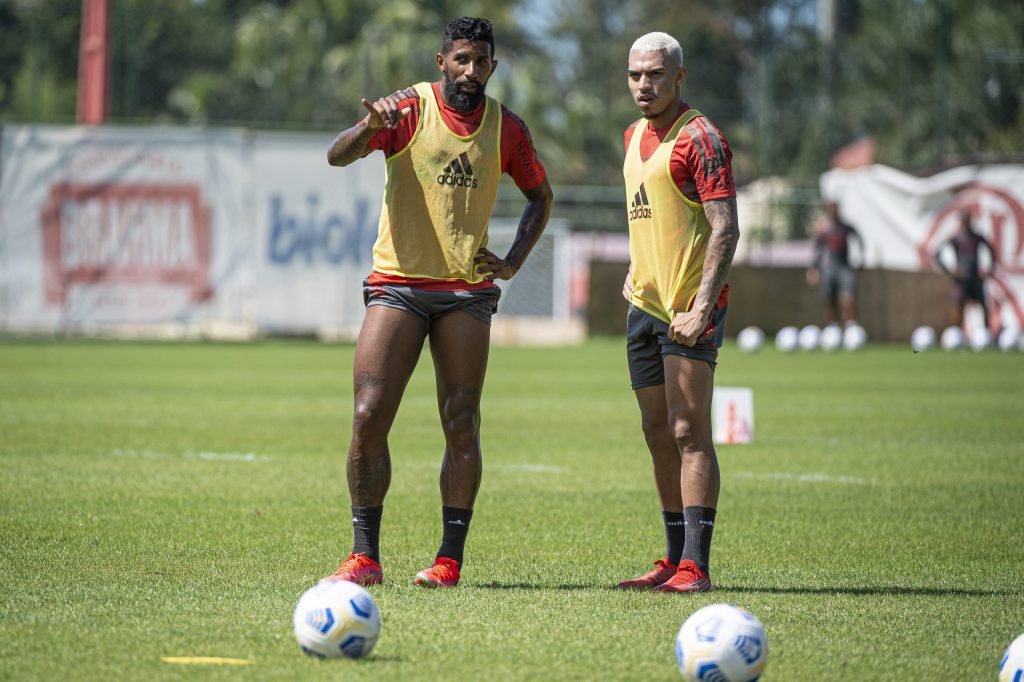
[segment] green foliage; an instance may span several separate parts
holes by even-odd
[[[833,38],[823,38],[817,25],[818,0],[735,0],[676,2],[593,0],[473,0],[469,2],[398,0],[111,0],[110,114],[114,121],[299,127],[338,130],[361,117],[360,99],[379,97],[417,81],[438,77],[434,59],[445,22],[460,13],[488,17],[496,25],[498,67],[489,90],[527,120],[554,183],[617,184],[620,180],[622,131],[638,115],[625,86],[624,65],[631,40],[653,29],[673,33],[683,44],[689,73],[684,97],[716,121],[732,144],[738,180],[781,174],[809,184],[826,166],[830,154],[863,133],[877,138],[880,162],[917,168],[994,155],[1020,154],[1024,140],[1024,4],[1002,0],[835,0],[843,24]],[[0,118],[23,121],[71,121],[74,116],[80,0],[0,1]]]
[[[992,680],[1004,647],[1024,629],[1023,511],[1024,433],[1019,413],[1022,355],[997,353],[913,354],[908,347],[875,347],[856,354],[744,355],[727,346],[716,374],[718,386],[753,386],[757,413],[754,445],[719,447],[723,486],[712,560],[716,592],[691,596],[617,592],[608,586],[646,570],[664,547],[656,496],[619,338],[561,350],[493,348],[483,406],[485,473],[467,549],[464,583],[452,591],[425,591],[411,586],[412,575],[431,562],[441,531],[437,474],[442,448],[429,352],[411,380],[390,439],[394,471],[383,526],[385,584],[371,590],[383,613],[382,637],[369,660],[321,662],[302,656],[290,633],[292,609],[301,592],[335,567],[350,545],[343,461],[351,414],[351,347],[307,343],[209,344],[0,342],[0,626],[2,679],[335,679],[369,675],[381,679],[677,679],[671,643],[684,617],[707,603],[732,602],[749,609],[766,624],[770,648],[765,680]],[[163,656],[226,656],[252,659],[248,668],[187,669],[160,662]]]

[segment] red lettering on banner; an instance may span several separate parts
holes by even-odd
[[[69,286],[88,284],[163,284],[187,287],[191,301],[210,299],[210,211],[202,204],[200,187],[196,185],[140,184],[54,184],[42,209],[44,287],[47,303],[63,304]]]

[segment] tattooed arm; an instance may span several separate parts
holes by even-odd
[[[367,115],[354,126],[339,133],[328,150],[328,163],[333,166],[346,166],[365,155],[371,138],[376,131],[384,127],[396,128],[400,120],[410,113],[411,107],[399,108],[402,101],[411,97],[417,97],[415,88],[409,88],[395,92],[386,97],[381,98],[371,104],[368,100],[362,98],[361,103],[368,111]]]
[[[690,311],[677,313],[670,326],[669,336],[685,346],[694,346],[706,327],[712,311],[726,280],[739,238],[739,230],[735,197],[705,201],[704,209],[711,228],[702,274],[701,283]]]
[[[553,201],[553,194],[546,177],[536,188],[521,191],[527,199],[527,205],[522,216],[513,242],[504,260],[485,248],[480,249],[474,260],[478,272],[491,282],[497,279],[507,280],[512,278],[523,264],[545,228]]]

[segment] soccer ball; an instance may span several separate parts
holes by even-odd
[[[824,328],[821,332],[819,339],[819,345],[822,350],[828,352],[832,352],[836,350],[842,345],[843,337],[842,329],[837,324],[831,324]]]
[[[760,349],[764,342],[765,336],[764,332],[759,328],[755,326],[749,326],[740,331],[737,337],[737,342],[740,349],[745,352],[750,353],[754,352]]]
[[[867,335],[865,330],[861,325],[853,324],[844,329],[843,342],[844,348],[849,351],[854,351],[859,350],[865,346],[867,342]]]
[[[987,328],[979,327],[971,332],[969,339],[970,345],[975,352],[979,352],[987,349],[991,347],[993,341],[991,332]]]
[[[929,326],[919,326],[912,333],[910,342],[912,347],[915,352],[921,352],[929,350],[935,346],[936,340],[936,334],[933,328]]]
[[[1021,342],[1022,338],[1019,331],[1011,328],[1005,328],[1000,333],[998,337],[998,345],[1001,350],[1008,352],[1017,350]]]
[[[805,351],[817,350],[821,329],[815,325],[806,325],[798,332],[798,344],[801,349]]]
[[[1024,633],[1013,641],[1006,650],[1000,665],[998,682],[1018,682],[1024,678]]]
[[[356,583],[346,581],[327,579],[310,588],[300,597],[294,613],[293,630],[301,649],[309,655],[328,658],[342,657],[359,658],[368,655],[377,641],[381,624],[380,613],[376,604],[368,592]]]
[[[963,349],[965,342],[965,338],[962,330],[956,326],[950,326],[944,330],[940,338],[940,345],[944,351],[953,351]]]
[[[699,609],[686,619],[678,633],[675,645],[677,665],[684,678],[692,682],[752,682],[758,679],[766,664],[767,642],[764,628],[757,618],[745,610],[730,604],[713,604]]]
[[[799,331],[795,326],[786,326],[779,330],[775,338],[775,346],[780,352],[787,353],[792,351],[797,347]]]

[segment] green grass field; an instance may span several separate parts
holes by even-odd
[[[234,345],[0,341],[0,626],[2,679],[355,679],[678,679],[673,654],[674,635],[687,614],[711,602],[735,602],[759,616],[769,632],[769,659],[763,680],[994,680],[1003,649],[1024,627],[1024,354],[914,354],[906,347],[877,347],[856,354],[744,355],[727,346],[718,370],[717,385],[755,388],[756,443],[718,448],[724,482],[711,562],[717,591],[703,595],[620,593],[609,586],[646,568],[664,550],[660,516],[620,340],[597,340],[581,348],[550,350],[493,348],[483,409],[485,472],[468,545],[463,584],[453,591],[426,591],[411,586],[413,573],[429,564],[441,536],[437,472],[442,448],[429,354],[417,369],[391,437],[394,481],[385,508],[382,548],[386,584],[371,589],[385,620],[376,649],[366,661],[320,661],[301,655],[291,633],[292,610],[300,592],[333,570],[352,542],[343,467],[351,414],[351,346],[291,342]],[[215,656],[251,659],[249,667],[187,667],[161,662],[165,656]]]

